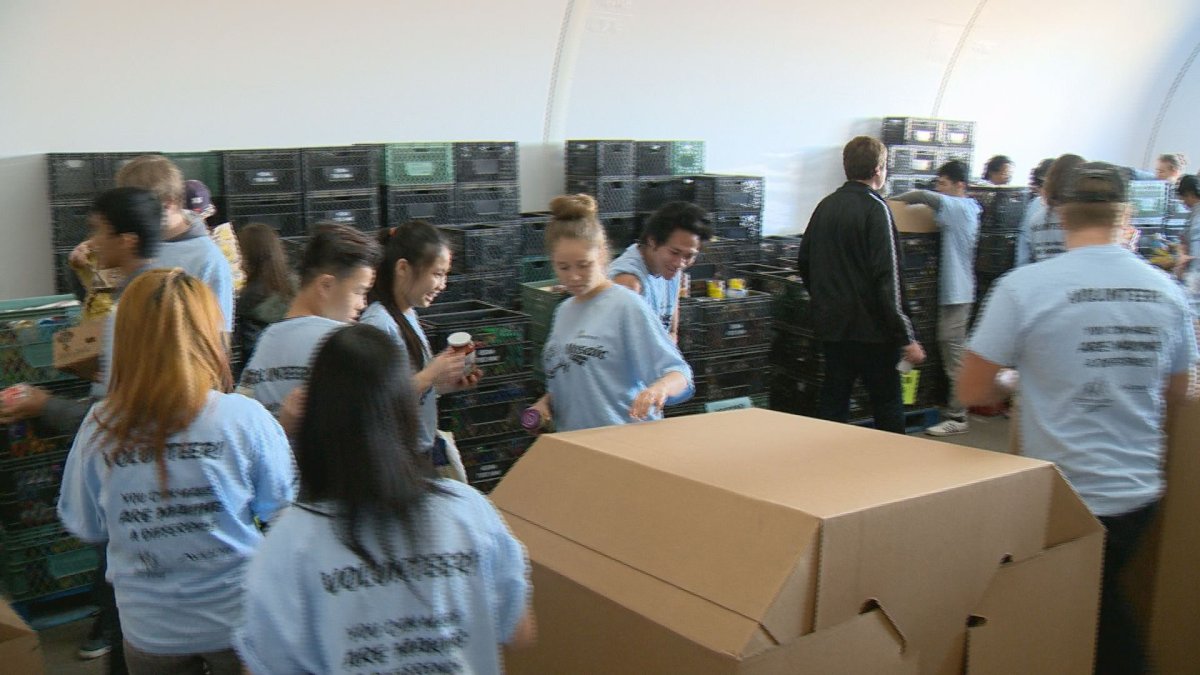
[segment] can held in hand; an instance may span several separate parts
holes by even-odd
[[[466,332],[455,332],[448,336],[447,340],[447,344],[455,353],[462,354],[464,358],[463,376],[468,377],[474,372],[476,360],[475,355],[475,346],[471,335]]]

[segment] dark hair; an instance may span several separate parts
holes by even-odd
[[[411,375],[394,342],[383,331],[366,324],[354,324],[334,330],[319,349],[312,363],[305,410],[295,442],[295,454],[300,477],[300,499],[305,502],[332,501],[336,506],[335,518],[340,541],[370,566],[393,561],[387,536],[378,537],[386,559],[377,561],[364,544],[363,533],[372,528],[381,534],[397,521],[407,524],[415,507],[435,488],[430,481],[435,476],[431,460],[418,448],[417,431],[418,427],[417,398],[411,387]]]
[[[357,268],[375,268],[380,258],[380,250],[378,244],[366,234],[355,228],[330,222],[322,222],[314,226],[314,233],[305,249],[299,270],[301,286],[306,285],[322,274],[331,274],[339,278],[343,278]]]
[[[1177,188],[1177,194],[1181,196],[1190,195],[1194,197],[1200,197],[1200,179],[1195,175],[1188,174],[1182,177],[1179,182]]]
[[[419,371],[425,367],[425,352],[423,344],[410,322],[401,315],[394,294],[395,269],[398,260],[406,260],[416,273],[426,270],[435,263],[442,250],[448,246],[446,239],[440,230],[424,220],[412,220],[397,227],[382,229],[379,234],[379,241],[383,249],[383,255],[377,267],[374,284],[368,294],[368,302],[379,302],[389,313],[397,323],[413,369]]]
[[[1066,187],[1067,179],[1076,168],[1085,162],[1084,158],[1075,154],[1064,154],[1056,159],[1048,171],[1043,186],[1043,190],[1047,203],[1051,206],[1058,206],[1061,201],[1063,191]]]
[[[153,192],[141,188],[129,187],[119,187],[103,192],[94,199],[90,211],[103,217],[109,224],[115,234],[135,234],[138,238],[137,254],[141,259],[149,259],[157,254],[162,233],[164,213],[163,204]]]
[[[275,294],[288,299],[295,294],[295,286],[288,267],[288,263],[278,236],[273,228],[263,223],[251,223],[238,230],[237,237],[246,278],[246,284],[258,286],[267,295]]]
[[[955,183],[967,182],[969,177],[969,170],[966,164],[959,160],[952,160],[940,166],[937,172],[937,177],[944,177]]]
[[[1000,171],[1007,165],[1012,165],[1013,161],[1008,157],[1004,155],[996,155],[989,159],[985,165],[984,170],[984,177],[985,179],[993,173]]]
[[[1044,185],[1046,176],[1054,162],[1054,158],[1045,158],[1030,172],[1030,182],[1033,186],[1041,188]]]
[[[713,235],[710,216],[704,209],[692,203],[683,201],[673,201],[662,206],[649,216],[640,235],[639,242],[646,245],[652,242],[658,245],[665,244],[675,230],[682,230],[698,236],[701,242],[707,242]]]
[[[877,139],[865,136],[858,136],[847,143],[843,149],[843,166],[847,180],[859,181],[871,179],[877,170],[883,166],[886,156],[887,150],[883,143]]]

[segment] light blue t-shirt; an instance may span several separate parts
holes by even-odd
[[[444,478],[435,483],[445,494],[431,494],[408,530],[397,523],[387,531],[394,562],[374,571],[340,542],[330,503],[294,505],[279,518],[248,568],[244,619],[235,636],[235,647],[244,664],[254,673],[500,673],[504,669],[499,646],[511,640],[529,601],[528,563],[523,549],[504,524],[494,507],[473,488]],[[376,528],[363,528],[364,543],[374,555],[382,557]]]
[[[630,245],[611,265],[609,271],[610,279],[622,274],[628,274],[637,278],[641,286],[641,296],[648,304],[654,314],[658,316],[665,330],[670,332],[672,319],[678,306],[682,274],[678,273],[671,279],[652,274],[649,270],[638,244]]]
[[[1023,244],[1019,246],[1017,265],[1046,260],[1061,254],[1066,251],[1065,234],[1058,212],[1048,206],[1042,197],[1029,206],[1022,224],[1021,235]]]
[[[1025,455],[1055,462],[1091,510],[1098,516],[1122,515],[1152,502],[1162,491],[1164,388],[1170,375],[1187,371],[1198,358],[1194,330],[1183,290],[1168,277],[1117,244],[1077,248],[1045,261],[1017,268],[999,280],[991,292],[967,348],[986,360],[1019,370],[1022,396],[1020,431]]]
[[[263,537],[253,520],[269,521],[294,498],[295,470],[288,441],[281,427],[261,405],[240,395],[213,392],[199,416],[183,431],[167,437],[167,481],[164,489],[153,453],[134,447],[115,447],[100,429],[96,416],[103,415],[104,402],[95,405],[84,420],[66,461],[58,507],[59,519],[70,532],[85,542],[108,542],[107,579],[113,584],[125,638],[139,650],[159,654],[186,654],[230,649],[233,629],[239,621],[243,599],[242,579],[247,561]]]
[[[543,352],[543,362],[556,430],[565,431],[636,422],[629,414],[629,408],[639,393],[669,372],[681,372],[688,381],[688,389],[681,395],[668,400],[668,406],[684,402],[693,396],[692,371],[644,301],[628,288],[615,284],[585,302],[573,297],[559,304]],[[652,419],[661,419],[662,410],[652,412]]]
[[[212,240],[201,222],[200,227],[202,234],[173,241],[164,241],[160,244],[154,267],[169,268],[178,267],[207,284],[215,295],[225,320],[225,331],[232,332],[234,317],[234,290],[232,268],[220,249]],[[194,227],[196,221],[191,221]]]
[[[260,402],[273,414],[277,414],[287,396],[297,387],[307,382],[313,360],[320,346],[332,331],[347,324],[320,316],[311,315],[286,319],[270,325],[261,335],[254,352],[243,371],[238,387],[239,392]]]
[[[1189,262],[1182,275],[1182,281],[1190,299],[1193,312],[1200,318],[1200,203],[1191,212],[1186,230],[1183,235],[1187,242],[1188,252],[1194,259]]]
[[[419,393],[418,413],[420,424],[418,435],[418,441],[423,449],[433,448],[436,436],[438,419],[437,394],[432,386],[425,391]],[[369,305],[359,318],[359,322],[379,328],[391,337],[402,353],[402,357],[408,365],[409,355],[398,324],[382,303],[374,302]],[[403,315],[419,337],[424,353],[423,363],[427,363],[433,356],[426,336],[421,328],[415,311],[411,309]]]
[[[967,304],[975,302],[975,259],[982,207],[971,197],[958,197],[942,194],[935,211],[935,218],[941,230],[941,250],[939,296],[939,305]]]
[[[1048,206],[1043,197],[1039,196],[1028,204],[1022,219],[1018,233],[1018,237],[1015,266],[1019,266],[1035,262],[1032,235],[1034,227],[1039,225],[1047,218]]]

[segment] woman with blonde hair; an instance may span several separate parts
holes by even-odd
[[[124,635],[127,664],[130,674],[168,672],[240,673],[240,664],[231,648],[232,632],[241,615],[243,569],[262,537],[258,524],[267,522],[294,497],[295,472],[287,439],[275,419],[258,402],[230,392],[232,383],[223,332],[224,318],[210,289],[198,279],[177,269],[145,271],[125,291],[116,321],[113,365],[108,398],[96,404],[85,419],[67,459],[58,509],[63,525],[82,541],[108,542],[108,577],[115,590]]]
[[[543,363],[548,392],[534,406],[544,418],[553,417],[557,431],[565,431],[662,418],[663,406],[685,402],[693,393],[692,371],[656,317],[638,294],[611,281],[607,272],[609,251],[602,223],[598,220],[596,201],[587,194],[560,196],[550,202],[552,219],[546,230],[546,246],[559,281],[572,296],[558,306],[543,352]]]

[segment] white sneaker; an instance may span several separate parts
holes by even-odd
[[[969,431],[968,421],[962,420],[948,419],[938,424],[927,428],[924,433],[931,436],[942,437],[963,434]]]

